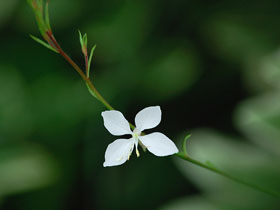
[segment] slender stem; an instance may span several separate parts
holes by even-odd
[[[186,150],[185,153],[180,153],[174,154],[178,157],[184,160],[201,167],[209,170],[215,173],[237,182],[260,191],[277,197],[280,197],[280,193],[271,190],[265,189],[261,187],[251,183],[249,183],[243,180],[226,173],[222,171],[193,159],[187,155]],[[114,110],[114,109],[102,96],[97,90],[91,81],[81,69],[64,51],[57,42],[56,40],[51,33],[47,33],[48,36],[51,41],[52,42],[59,53],[77,72],[87,84],[89,87],[95,94],[97,98],[106,108],[110,110]],[[87,56],[86,59],[86,71],[88,71],[88,67]],[[134,125],[130,123],[131,130],[132,129],[136,128],[135,127]],[[144,150],[146,150],[145,146],[140,143],[141,145]]]
[[[180,158],[189,162],[193,164],[209,170],[215,173],[225,177],[232,180],[236,182],[247,186],[253,188],[257,190],[273,196],[280,197],[280,193],[272,190],[266,189],[257,185],[245,181],[222,171],[209,165],[205,164],[194,159],[183,153],[176,153],[175,155]]]
[[[84,58],[85,56],[85,60],[86,74],[87,78],[89,78],[89,74],[88,61],[88,56],[87,51],[85,55]]]
[[[52,34],[47,33],[48,35],[48,36],[54,44],[59,53],[77,72],[88,85],[90,89],[94,92],[99,101],[108,109],[110,110],[114,110],[114,109],[102,96],[97,90],[89,78],[87,78],[87,77],[81,69],[64,51],[57,42],[55,38],[54,38]]]

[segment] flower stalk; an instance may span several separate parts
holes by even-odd
[[[47,42],[50,45],[45,44],[44,46],[50,48],[54,51],[61,55],[75,70],[81,77],[85,82],[91,94],[97,98],[106,108],[110,110],[114,110],[114,109],[102,96],[97,90],[91,81],[89,77],[89,67],[90,67],[88,58],[87,53],[87,36],[85,35],[83,39],[83,42],[81,42],[82,46],[82,51],[85,56],[86,68],[86,75],[84,72],[71,58],[61,47],[56,40],[53,34],[52,30],[50,26],[48,10],[48,1],[45,6],[44,8],[43,1],[44,0],[28,0],[28,2],[31,6],[35,14],[40,33]],[[90,57],[90,61],[91,61],[95,47],[96,46],[94,46],[91,51]],[[40,41],[36,40],[34,40],[38,42]]]
[[[259,186],[252,183],[250,183],[234,176],[216,168],[208,164],[205,164],[192,158],[188,155],[182,152],[180,152],[175,154],[178,158],[182,159],[191,163],[198,166],[211,171],[215,173],[231,180],[238,183],[242,184],[246,186],[262,192],[273,196],[276,197],[280,197],[280,193],[279,192],[264,188]]]
[[[43,41],[33,36],[31,36],[32,39],[62,56],[74,69],[81,77],[85,82],[91,95],[101,102],[108,110],[115,110],[103,97],[98,91],[95,87],[90,78],[90,67],[94,51],[96,46],[94,45],[89,56],[88,57],[87,42],[87,35],[84,33],[83,37],[79,31],[82,52],[84,56],[85,60],[85,71],[82,70],[71,58],[61,47],[56,40],[53,34],[50,24],[48,10],[48,2],[44,5],[44,0],[27,0],[34,12],[40,33],[46,42]],[[241,179],[237,178],[218,169],[209,164],[205,164],[196,160],[191,158],[187,153],[186,148],[186,142],[190,135],[189,135],[184,139],[183,146],[183,152],[180,152],[173,154],[177,157],[198,166],[211,171],[241,184],[243,184],[256,190],[275,196],[280,197],[280,193],[275,191],[269,190],[245,181]],[[128,127],[129,125],[131,129],[135,129],[135,126],[129,122]],[[146,149],[140,140],[139,143],[145,149]]]

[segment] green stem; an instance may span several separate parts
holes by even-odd
[[[280,197],[280,193],[272,190],[266,189],[257,185],[250,183],[224,172],[218,169],[211,166],[198,161],[194,159],[183,153],[176,153],[175,155],[180,158],[189,162],[193,164],[201,167],[211,171],[222,176],[227,178],[238,183],[245,185],[249,187],[265,193],[273,196]]]
[[[85,60],[86,74],[87,78],[89,78],[89,74],[88,61],[88,56],[87,51],[84,56],[85,56]]]
[[[193,159],[187,155],[186,150],[184,150],[184,153],[180,153],[174,154],[178,157],[191,163],[211,171],[234,181],[245,185],[252,188],[271,195],[275,196],[280,197],[280,193],[266,189],[263,188],[254,184],[246,182],[247,181],[242,180],[215,168],[205,164]],[[77,72],[88,85],[90,89],[94,92],[98,100],[109,110],[114,110],[114,109],[103,97],[97,90],[91,81],[81,69],[64,51],[60,46],[55,39],[52,34],[48,34],[48,36],[54,44],[56,48],[60,54]],[[131,130],[132,129],[136,128],[135,127],[134,125],[130,123]],[[147,148],[139,142],[144,150]]]
[[[77,72],[88,85],[90,89],[94,92],[97,98],[106,108],[110,110],[114,110],[114,109],[103,97],[98,91],[95,87],[91,81],[84,73],[81,69],[64,51],[57,42],[55,38],[54,38],[52,34],[47,33],[48,36],[54,44],[59,53]]]

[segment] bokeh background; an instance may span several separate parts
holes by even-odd
[[[280,32],[280,2],[271,0],[265,1],[219,1],[175,0],[171,1],[149,0],[134,1],[124,0],[50,0],[50,17],[54,34],[61,45],[80,66],[84,67],[78,36],[78,29],[88,34],[89,45],[97,44],[92,67],[92,77],[96,86],[108,101],[131,121],[139,110],[150,105],[160,105],[163,112],[163,120],[156,130],[166,133],[179,147],[187,131],[193,134],[187,145],[188,152],[199,160],[211,164],[245,180],[272,189],[280,191]],[[159,209],[164,210],[247,210],[280,209],[280,200],[228,180],[173,157],[158,158],[148,153],[141,152],[141,158],[132,157],[130,161],[120,167],[102,168],[106,146],[115,139],[104,127],[100,113],[106,109],[92,98],[76,72],[61,57],[30,40],[29,34],[39,36],[33,13],[24,0],[0,0],[0,209],[7,210],[93,210]]]

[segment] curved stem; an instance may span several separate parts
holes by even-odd
[[[176,153],[175,155],[180,158],[189,162],[196,165],[211,171],[234,181],[245,185],[252,188],[271,195],[278,197],[280,197],[280,193],[271,190],[265,189],[261,187],[251,183],[249,183],[243,180],[226,173],[216,168],[212,167],[209,165],[205,164],[193,159],[187,155],[186,150],[184,150],[184,153]],[[106,108],[110,110],[114,110],[114,109],[103,97],[98,91],[95,87],[91,81],[81,69],[64,51],[57,42],[51,33],[47,33],[47,34],[49,38],[55,46],[59,53],[77,72],[87,84],[91,90],[92,91],[94,92],[97,98]],[[132,129],[136,128],[135,127],[134,125],[130,123],[131,130]],[[145,152],[145,146],[140,143],[142,147]],[[186,140],[189,136],[184,139]]]
[[[280,193],[272,190],[266,189],[257,185],[248,182],[238,178],[230,174],[224,172],[216,168],[198,161],[183,153],[176,153],[175,155],[180,158],[189,162],[193,164],[201,167],[211,171],[222,176],[232,180],[236,182],[247,186],[257,190],[273,196],[280,197]]]
[[[84,73],[81,69],[64,51],[57,42],[55,38],[54,38],[52,34],[48,33],[47,34],[48,36],[54,44],[59,53],[77,72],[88,85],[90,89],[94,92],[97,98],[106,108],[110,110],[114,110],[114,109],[103,97],[98,91],[95,87],[91,81]]]
[[[87,78],[89,78],[89,74],[88,61],[88,55],[86,51],[85,58],[85,62],[86,74]]]

